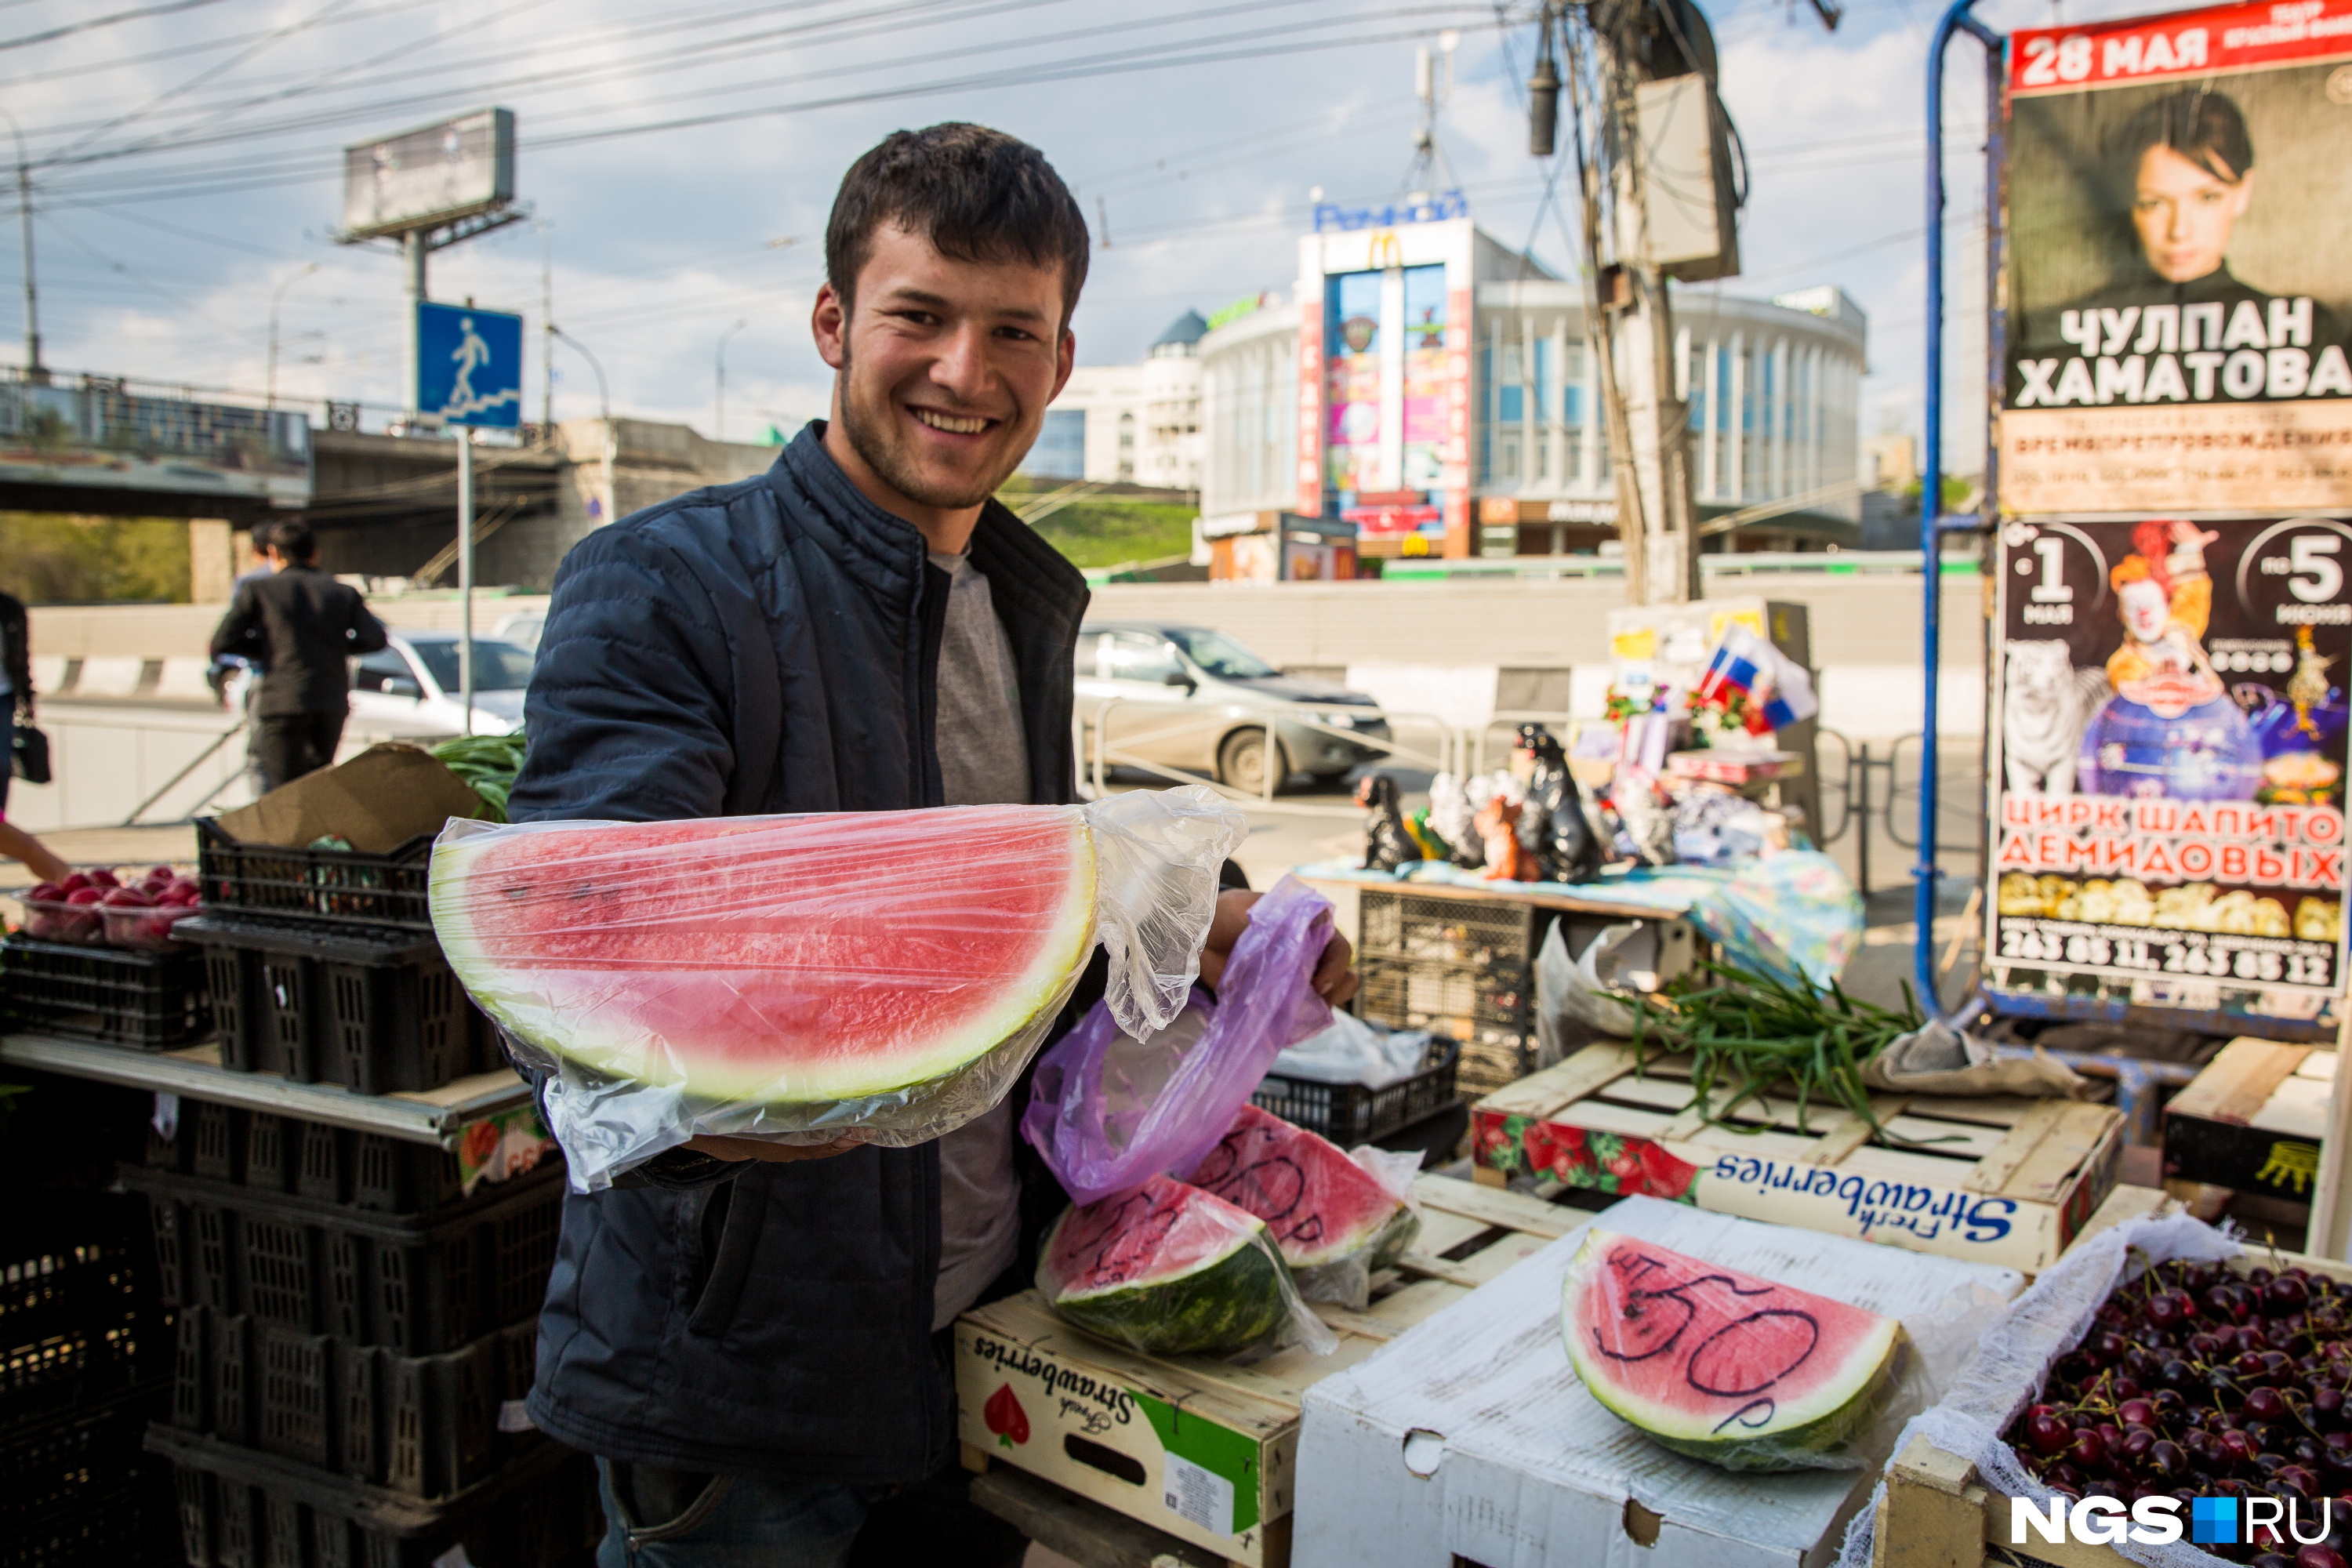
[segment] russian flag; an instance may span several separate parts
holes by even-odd
[[[1736,623],[1727,626],[1698,687],[1699,696],[1711,698],[1726,689],[1740,692],[1760,706],[1763,715],[1775,731],[1813,717],[1819,710],[1807,671],[1751,628]]]

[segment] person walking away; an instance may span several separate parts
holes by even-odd
[[[349,658],[386,647],[388,635],[357,592],[316,567],[316,542],[310,526],[299,521],[274,524],[266,545],[270,574],[244,580],[210,642],[214,658],[258,647],[264,671],[254,704],[255,742],[266,793],[331,763],[349,712]]]
[[[14,771],[16,731],[19,721],[29,725],[35,718],[36,703],[29,647],[29,616],[23,602],[0,592],[0,713],[5,713],[7,722],[0,727],[0,855],[25,863],[42,882],[58,879],[70,873],[70,866],[28,833],[6,822],[6,805]]]
[[[811,421],[764,475],[676,498],[586,536],[559,568],[525,709],[532,746],[509,802],[513,822],[661,819],[1076,801],[1071,726],[1076,637],[1088,599],[1082,574],[992,498],[1026,454],[1074,362],[1070,321],[1087,268],[1089,237],[1074,197],[1040,153],[1008,135],[964,123],[894,133],[852,165],[833,205],[811,329],[835,377],[829,419]],[[966,1309],[1026,1287],[1042,1228],[1066,1200],[1014,1129],[1026,1079],[997,1108],[942,1137],[907,1149],[698,1136],[591,1194],[567,1193],[527,1410],[539,1429],[598,1457],[607,1527],[599,1568],[830,1568],[917,1562],[932,1568],[1012,1568],[1025,1549],[1019,1532],[970,1504],[956,1453],[951,1324]],[[1238,939],[1251,894],[1221,898],[1203,970]],[[1335,936],[1316,981],[1326,996],[1346,999],[1350,953]],[[1100,954],[1055,1027],[1066,1028],[1102,990]]]

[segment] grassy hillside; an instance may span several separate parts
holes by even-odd
[[[168,519],[100,519],[42,513],[0,512],[0,589],[27,603],[84,603],[111,601],[187,602],[191,593],[189,534],[186,521]]]
[[[1182,504],[1089,499],[1073,503],[1046,516],[1034,525],[1035,531],[1080,568],[1104,567],[1187,554],[1191,549],[1192,523],[1199,509]]]

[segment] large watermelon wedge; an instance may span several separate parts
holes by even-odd
[[[1562,1327],[1570,1364],[1590,1392],[1613,1413],[1674,1451],[1737,1469],[1806,1468],[1820,1452],[1843,1442],[1867,1421],[1895,1384],[1903,1350],[1899,1325],[1891,1319],[1689,1257],[1647,1242],[1595,1229],[1590,1232],[1568,1276],[1563,1293]]]
[[[488,832],[436,845],[429,874],[434,924],[454,972],[483,1008],[522,1040],[605,1073],[719,1100],[800,1105],[894,1093],[956,1073],[1056,1005],[1094,945],[1097,871],[1092,832],[1080,810],[1012,806],[633,824],[551,824]]]
[[[1139,1351],[1160,1353],[1222,1353],[1255,1345],[1276,1332],[1288,1313],[1286,1269],[1262,1221],[1194,1186],[1155,1176],[1139,1192],[1067,1209],[1044,1240],[1037,1276],[1039,1289],[1057,1312],[1081,1328]]]
[[[1189,1174],[1187,1181],[1264,1220],[1307,1297],[1325,1300],[1314,1272],[1360,1261],[1363,1277],[1395,1261],[1420,1230],[1420,1220],[1409,1206],[1337,1146],[1254,1105],[1244,1105],[1227,1134]],[[1333,1300],[1358,1297],[1363,1292],[1340,1285]]]

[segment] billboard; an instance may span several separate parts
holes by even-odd
[[[307,415],[299,410],[267,410],[136,395],[108,380],[87,377],[79,387],[0,382],[0,480],[19,483],[201,494],[261,500],[281,506],[304,506],[312,497],[312,455]]]
[[[2256,1020],[2331,1026],[2343,980],[2347,669],[2352,669],[2352,525],[2332,515],[2282,520],[2008,521],[1999,542],[1999,645],[1990,764],[1992,889],[1985,937],[1987,980],[1996,991],[2197,1010]]]
[[[341,238],[352,240],[424,228],[503,206],[514,199],[515,121],[510,110],[487,109],[456,119],[345,149],[346,176]]]
[[[2008,354],[2000,421],[1999,503],[2007,514],[2244,513],[2352,508],[2352,370],[2344,332],[2352,313],[2352,184],[2340,153],[2352,128],[2352,0],[2218,6],[2127,21],[2023,31],[2011,36],[2008,66]]]

